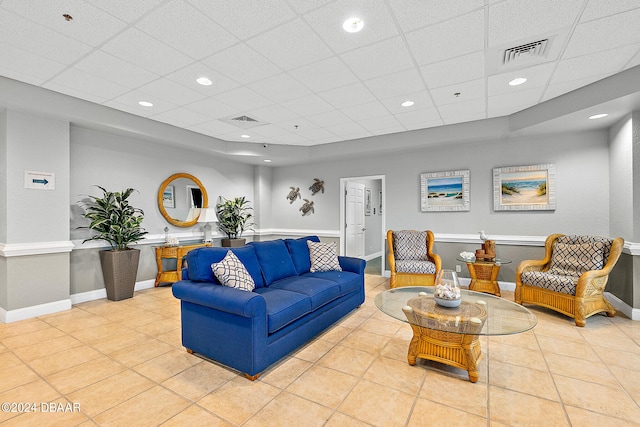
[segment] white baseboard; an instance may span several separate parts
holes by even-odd
[[[0,323],[9,323],[54,313],[71,309],[72,305],[71,298],[57,301],[23,308],[8,311],[0,308]]]
[[[81,293],[73,294],[70,297],[72,304],[77,304],[94,300],[106,298],[107,296],[105,288],[89,291]],[[155,285],[155,279],[150,279],[144,281],[136,282],[134,290],[139,291],[145,289],[153,288]]]
[[[364,256],[363,259],[367,260],[365,261],[369,261],[371,260],[382,256],[382,252],[380,251],[375,253],[374,253]]]
[[[631,307],[626,303],[618,298],[618,297],[614,295],[609,292],[604,292],[605,296],[614,307],[617,310],[623,313],[632,320],[640,320],[640,309]]]

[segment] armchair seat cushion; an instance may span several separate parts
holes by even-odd
[[[559,275],[548,272],[532,271],[521,273],[521,280],[522,284],[528,285],[570,295],[575,295],[579,276],[571,275]]]
[[[396,260],[396,272],[408,273],[436,274],[436,267],[434,263],[430,261],[420,260]]]

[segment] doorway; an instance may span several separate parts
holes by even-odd
[[[385,176],[381,175],[341,178],[340,183],[341,198],[340,215],[340,253],[350,256],[358,257],[370,261],[375,265],[380,264],[379,274],[383,275],[385,263],[380,260],[384,253],[385,225]]]

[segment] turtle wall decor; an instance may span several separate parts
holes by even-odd
[[[312,196],[321,191],[323,194],[324,192],[324,181],[317,178],[314,178],[314,182],[309,188],[312,192]]]
[[[303,199],[305,203],[300,207],[299,211],[301,211],[303,216],[314,213],[315,212],[313,207],[314,203],[314,202],[307,199]]]
[[[291,186],[290,191],[286,197],[286,199],[288,199],[290,204],[294,204],[293,203],[296,199],[301,198],[300,190],[299,187],[295,187]]]

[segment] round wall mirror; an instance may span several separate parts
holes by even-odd
[[[206,190],[200,181],[192,175],[185,173],[178,173],[172,175],[162,183],[158,192],[158,206],[161,213],[168,222],[179,227],[189,227],[195,225],[200,214],[200,209],[208,207],[208,198]]]

